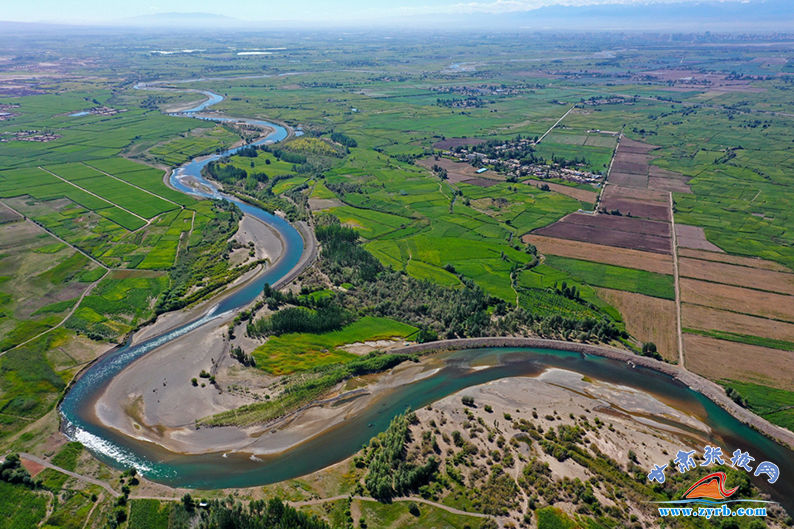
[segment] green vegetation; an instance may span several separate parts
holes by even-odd
[[[129,526],[142,529],[169,529],[169,520],[172,510],[170,503],[162,503],[158,500],[152,499],[134,499],[130,501]]]
[[[0,518],[0,529],[15,529],[36,527],[46,514],[48,499],[44,494],[32,491],[23,485],[11,484],[0,480],[0,512],[4,513]]]
[[[780,340],[766,337],[742,334],[725,331],[713,330],[705,330],[685,328],[681,330],[686,333],[710,337],[718,339],[759,346],[788,351],[794,351],[794,342],[784,340]]]
[[[380,372],[391,368],[405,361],[416,359],[410,355],[390,354],[374,352],[342,364],[335,364],[319,368],[314,371],[287,384],[283,392],[276,397],[265,401],[244,406],[238,409],[220,413],[199,421],[199,425],[214,426],[233,425],[244,426],[265,422],[286,414],[315,399],[319,398],[336,385],[352,377]]]
[[[673,276],[616,266],[550,255],[546,257],[546,263],[551,267],[565,271],[576,279],[595,286],[628,291],[665,299],[675,299],[674,284]]]
[[[729,396],[742,405],[773,423],[788,429],[794,429],[794,392],[753,383],[730,380],[724,380],[720,382],[726,389]]]
[[[368,341],[408,337],[418,330],[414,327],[386,318],[367,316],[345,326],[339,330],[322,334],[302,333],[286,334],[276,337],[272,337],[264,344],[253,351],[257,366],[275,375],[281,375],[306,370],[311,370],[328,365],[349,361],[359,357],[338,348],[342,345]]]
[[[438,467],[438,460],[432,455],[421,466],[405,461],[405,444],[409,438],[409,423],[416,421],[415,416],[408,411],[394,418],[386,431],[371,440],[365,456],[367,462],[368,472],[365,478],[365,484],[371,495],[382,501],[386,501],[395,496],[406,495],[431,480]]]
[[[253,501],[244,507],[234,503],[232,499],[225,501],[211,500],[206,513],[202,515],[197,525],[198,529],[223,529],[234,528],[257,529],[285,528],[296,529],[330,529],[329,525],[324,521],[296,510],[292,507],[283,503],[277,497],[267,501],[259,500]]]
[[[361,519],[365,520],[367,527],[382,529],[423,529],[433,527],[439,528],[446,527],[462,528],[467,527],[475,529],[480,527],[483,522],[480,518],[450,513],[439,508],[423,504],[418,508],[419,514],[415,515],[410,510],[410,503],[402,501],[390,503],[384,503],[372,501],[360,501]]]

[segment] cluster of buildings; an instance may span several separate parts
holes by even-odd
[[[12,133],[8,133],[11,137],[0,137],[0,142],[17,141],[39,142],[44,143],[54,141],[62,136],[50,131],[30,130],[23,130]]]
[[[535,142],[529,138],[522,138],[506,141],[500,144],[488,144],[461,146],[442,151],[442,155],[460,162],[465,162],[480,167],[487,166],[508,177],[520,178],[531,177],[542,179],[561,179],[574,182],[600,185],[604,179],[604,174],[590,172],[585,168],[587,164],[574,162],[562,163],[541,159],[535,156],[534,149]]]

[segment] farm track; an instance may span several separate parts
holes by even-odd
[[[94,197],[110,204],[134,216],[143,221],[148,225],[151,221],[111,201],[92,192],[91,191],[76,184],[75,183],[63,178],[41,166],[37,167],[64,182]]]
[[[26,221],[36,226],[50,235],[62,243],[70,247],[74,250],[80,253],[105,270],[111,270],[108,266],[99,261],[88,253],[76,246],[63,239],[49,229],[23,214],[2,201],[0,202],[5,206],[19,215]]]
[[[672,191],[669,194],[669,201],[671,225],[671,235],[674,275],[674,280],[676,311],[677,338],[679,357],[679,364],[682,369],[685,369],[685,359],[683,343],[680,288],[677,238],[675,226],[673,202]]]
[[[17,345],[7,350],[0,353],[0,357],[39,338],[52,331],[63,326],[79,307],[84,299],[110,272],[110,270],[106,270],[104,274],[98,279],[89,285],[83,292],[68,314],[56,325]]]
[[[95,478],[64,469],[32,454],[24,453],[19,453],[20,457],[41,465],[45,467],[90,484],[96,485],[104,489],[114,497],[119,497],[122,495],[113,489],[108,483]]]
[[[570,112],[574,110],[575,106],[576,105],[572,105],[551,127],[539,138],[535,145],[540,144],[545,137],[556,127],[567,117]]]

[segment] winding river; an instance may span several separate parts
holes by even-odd
[[[650,394],[659,400],[700,420],[711,428],[709,440],[722,446],[727,453],[739,448],[749,451],[757,461],[768,460],[779,465],[783,478],[768,491],[791,512],[794,505],[794,453],[740,422],[703,395],[691,390],[667,375],[641,367],[630,369],[623,362],[574,352],[545,349],[511,348],[468,349],[441,353],[434,360],[439,369],[431,376],[395,388],[377,397],[374,402],[335,427],[276,456],[252,458],[244,454],[214,454],[192,455],[173,453],[151,443],[130,438],[98,422],[93,413],[93,404],[111,379],[137,359],[158,347],[187,333],[208,331],[211,324],[250,303],[260,294],[265,283],[272,284],[284,277],[298,264],[304,245],[299,232],[283,219],[224,194],[201,176],[201,168],[211,161],[235,152],[240,148],[189,162],[173,171],[170,180],[172,186],[185,193],[233,201],[245,212],[258,218],[276,229],[285,242],[285,251],[282,257],[254,280],[223,298],[201,317],[166,333],[136,344],[123,346],[106,354],[88,368],[71,387],[61,403],[62,429],[68,437],[81,442],[98,458],[116,467],[136,467],[146,478],[173,486],[199,488],[247,487],[281,481],[314,472],[351,456],[376,433],[384,430],[394,416],[409,407],[418,408],[470,386],[506,377],[535,376],[550,368],[559,368],[577,372],[589,378],[630,387]],[[200,114],[210,106],[224,100],[221,95],[203,91],[208,100],[179,114],[205,119],[223,121],[232,119]],[[260,121],[244,120],[269,127],[274,131],[258,143],[282,141],[289,134],[283,126]],[[186,179],[193,179],[201,184],[197,187],[186,184]]]

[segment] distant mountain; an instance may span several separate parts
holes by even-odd
[[[794,29],[794,2],[789,0],[712,0],[710,1],[662,3],[658,2],[648,2],[637,4],[616,3],[586,6],[550,6],[527,11],[493,16],[506,22],[510,21],[515,25],[536,27],[547,26],[551,23],[567,23],[578,29],[676,29],[697,30],[720,29]]]
[[[173,12],[171,13],[159,13],[132,17],[116,21],[115,25],[138,27],[161,28],[169,27],[174,28],[220,28],[243,27],[251,25],[251,23],[243,20],[223,15],[207,13],[183,13]]]

